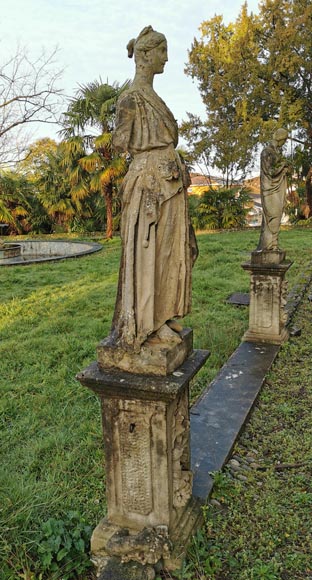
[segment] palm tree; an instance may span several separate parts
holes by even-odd
[[[30,206],[27,200],[27,193],[29,193],[30,185],[28,181],[22,175],[15,171],[2,171],[0,174],[0,221],[9,224],[11,230],[15,233],[22,233],[23,229],[22,221],[29,215]]]
[[[62,153],[59,146],[54,139],[44,138],[36,141],[29,146],[26,157],[19,165],[19,169],[28,181],[33,187],[33,194],[27,198],[30,204],[31,208],[29,219],[32,231],[50,231],[54,224],[63,225],[70,221],[74,216],[77,209],[72,201],[69,193],[70,189],[62,164],[63,160]]]
[[[76,97],[72,99],[64,116],[63,129],[61,133],[64,139],[63,145],[64,157],[64,162],[69,172],[69,178],[72,198],[76,201],[81,201],[92,192],[102,194],[105,200],[106,208],[106,237],[111,238],[113,234],[113,195],[127,168],[126,158],[115,154],[112,148],[112,133],[114,126],[117,100],[122,91],[128,87],[129,81],[120,86],[116,83],[112,85],[104,84],[100,79],[78,89]]]
[[[46,156],[40,166],[40,170],[37,172],[36,179],[37,197],[49,216],[55,224],[64,226],[73,219],[77,212],[81,210],[80,204],[76,205],[71,197],[70,186],[63,169],[64,158],[60,146],[57,146],[47,151]]]

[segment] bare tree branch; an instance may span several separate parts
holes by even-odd
[[[62,90],[58,86],[63,71],[56,70],[56,60],[57,48],[48,54],[43,50],[37,59],[31,60],[26,50],[18,47],[16,53],[0,66],[0,163],[6,163],[9,157],[18,160],[22,148],[21,139],[25,127],[31,123],[41,123],[58,124],[63,100]],[[16,155],[11,155],[14,150]]]

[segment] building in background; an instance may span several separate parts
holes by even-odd
[[[262,218],[262,207],[260,189],[260,175],[252,178],[245,180],[243,184],[247,191],[251,199],[250,207],[246,218],[248,225],[252,227],[261,226]]]
[[[208,189],[217,189],[223,187],[223,181],[221,177],[210,176],[198,173],[190,173],[191,180],[191,184],[187,190],[189,195],[196,195],[201,196]]]

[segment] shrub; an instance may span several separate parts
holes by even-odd
[[[298,185],[295,190],[291,191],[291,192],[288,196],[288,201],[285,212],[286,211],[289,217],[290,223],[298,223],[298,219],[300,224],[304,221],[305,208],[307,207],[306,200],[306,189],[304,185]]]
[[[200,197],[190,196],[189,200],[190,212],[192,223],[195,229],[228,229],[242,227],[246,224],[246,216],[248,212],[248,206],[250,202],[250,198],[246,189],[223,189],[217,190],[209,189]]]

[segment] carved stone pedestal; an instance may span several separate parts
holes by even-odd
[[[136,374],[117,370],[103,369],[95,362],[77,376],[80,382],[98,394],[101,400],[106,462],[107,517],[94,530],[91,542],[92,558],[102,579],[154,578],[154,567],[164,565],[172,569],[177,567],[183,557],[187,540],[197,522],[200,515],[200,507],[192,497],[192,474],[190,466],[189,383],[210,354],[206,351],[194,351],[171,375],[161,376]],[[180,547],[181,537],[185,545]]]
[[[243,337],[243,341],[260,342],[275,344],[282,344],[288,337],[288,332],[286,328],[287,315],[284,309],[286,303],[287,289],[287,282],[285,279],[285,275],[292,263],[285,260],[285,252],[278,250],[266,251],[258,251],[252,252],[250,262],[242,264],[242,268],[251,272],[250,291],[249,322],[249,328]]]

